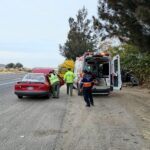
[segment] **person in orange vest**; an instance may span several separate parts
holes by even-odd
[[[87,108],[88,107],[92,106],[90,105],[94,106],[94,103],[92,93],[92,88],[94,84],[93,79],[93,78],[90,72],[84,71],[84,73],[83,77],[81,81],[80,88],[83,93],[84,100],[85,100]]]

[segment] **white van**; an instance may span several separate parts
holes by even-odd
[[[122,86],[121,76],[120,65],[120,56],[118,55],[112,58],[111,58],[109,54],[104,53],[94,54],[90,52],[86,52],[83,56],[77,58],[75,62],[75,65],[74,72],[76,76],[74,82],[75,80],[74,85],[78,90],[78,94],[79,96],[81,94],[80,89],[80,84],[82,77],[84,69],[85,70],[90,71],[92,75],[95,83],[92,89],[92,93],[95,94],[102,94],[109,95],[110,91],[116,90],[120,90]]]

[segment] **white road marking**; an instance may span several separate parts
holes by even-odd
[[[0,84],[0,86],[11,84],[17,82],[19,80],[15,80],[10,82]]]

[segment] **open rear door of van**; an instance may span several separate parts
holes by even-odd
[[[118,55],[114,56],[111,62],[111,78],[114,91],[115,90],[120,90],[122,86],[121,74],[120,65],[120,57],[121,56]]]

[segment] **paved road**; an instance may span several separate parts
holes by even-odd
[[[10,95],[8,94],[13,92],[13,87],[14,83],[15,83],[20,80],[21,80],[25,73],[22,73],[18,74],[0,74],[0,103],[2,103],[5,101],[1,102],[1,100],[3,97],[4,96],[8,95]]]
[[[0,86],[5,85],[12,83],[21,79],[25,73],[21,73],[19,74],[0,74]]]
[[[26,98],[19,100],[15,94],[14,96],[13,89],[14,81],[20,80],[23,75],[16,75],[0,75],[0,150],[51,150],[55,149],[56,143],[59,136],[65,132],[60,129],[62,125],[66,110],[66,104],[67,98],[65,94],[61,92],[61,99],[45,99],[41,98],[37,99],[30,98]]]
[[[66,96],[65,91],[65,86],[61,88],[60,99],[26,98],[19,100],[13,92],[13,87],[14,81],[20,80],[23,75],[0,75],[0,150],[150,150],[150,125],[149,127],[150,119],[150,94],[148,90],[127,88],[118,93],[114,93],[107,97],[105,96],[94,96],[95,103],[95,107],[86,108],[82,97],[77,96],[76,92],[73,93],[73,97]]]
[[[58,140],[60,144],[57,144],[57,150],[150,150],[150,98],[149,100],[150,95],[148,90],[130,88],[124,89],[119,92],[113,93],[109,96],[94,96],[95,105],[94,107],[86,108],[82,97],[77,97],[75,92],[73,97],[69,100],[68,107],[63,127],[63,130],[69,131]]]

